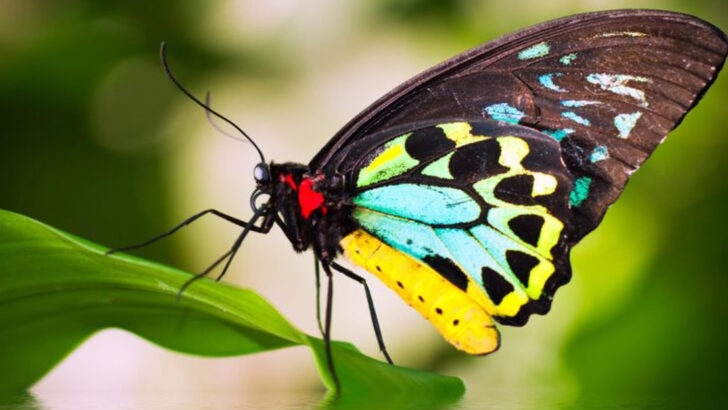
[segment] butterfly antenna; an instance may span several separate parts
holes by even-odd
[[[160,56],[162,65],[165,72],[169,78],[179,90],[209,113],[219,118],[233,127],[253,145],[260,157],[262,163],[265,163],[264,155],[258,146],[249,135],[242,130],[237,124],[227,118],[211,108],[193,95],[186,89],[182,86],[172,73],[168,65],[166,58],[166,43],[162,42],[160,46]]]
[[[238,136],[230,133],[220,127],[215,123],[212,115],[208,109],[205,110],[206,117],[210,125],[217,131],[223,135],[233,139],[239,141],[246,143],[249,143],[249,141]],[[209,91],[206,94],[205,104],[209,109],[211,106],[211,95]]]

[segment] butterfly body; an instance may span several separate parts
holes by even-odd
[[[545,23],[461,54],[401,85],[349,122],[316,156],[298,177],[272,167],[280,191],[291,198],[272,200],[272,204],[289,204],[279,210],[292,228],[294,247],[300,251],[310,244],[323,264],[330,263],[340,254],[375,275],[434,324],[447,341],[470,354],[488,353],[498,346],[498,336],[490,318],[504,324],[523,326],[531,315],[548,313],[555,290],[570,279],[569,249],[599,224],[608,206],[616,200],[630,176],[699,99],[722,66],[728,47],[721,31],[693,17],[658,11],[628,10],[579,15]],[[466,313],[473,319],[457,318]]]
[[[728,54],[728,40],[721,30],[695,17],[657,10],[616,10],[571,16],[537,25],[461,53],[395,88],[347,123],[307,165],[292,163],[266,163],[261,150],[241,129],[192,96],[168,73],[177,86],[196,102],[237,128],[256,148],[262,159],[253,172],[258,186],[251,199],[254,216],[248,223],[215,211],[217,215],[245,228],[229,253],[227,266],[249,231],[265,233],[277,224],[298,252],[311,249],[328,278],[326,326],[320,326],[329,350],[333,270],[363,284],[381,351],[389,361],[366,280],[335,261],[342,255],[377,277],[429,320],[450,344],[470,354],[484,354],[497,350],[500,340],[494,323],[523,326],[532,314],[548,313],[555,291],[571,278],[569,250],[597,226],[633,174],[698,102],[716,78]],[[261,207],[255,205],[260,193],[270,198]]]
[[[531,313],[547,313],[554,290],[569,279],[568,259],[569,196],[573,189],[572,178],[563,162],[558,142],[542,133],[527,127],[492,120],[479,119],[469,122],[419,124],[412,130],[387,130],[350,147],[337,167],[316,171],[299,164],[271,164],[270,206],[279,211],[296,251],[302,251],[311,246],[322,263],[328,263],[342,252],[352,261],[379,277],[434,324],[449,341],[466,351],[481,354],[496,349],[498,337],[490,316],[506,324],[524,325]],[[486,332],[489,336],[472,337],[474,330],[461,330],[478,322],[477,332]],[[465,342],[464,337],[486,343]],[[359,159],[352,163],[346,156],[354,156]]]

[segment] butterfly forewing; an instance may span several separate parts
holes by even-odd
[[[436,119],[442,122],[481,118],[525,125],[544,132],[561,143],[564,160],[576,186],[571,198],[575,229],[569,240],[574,244],[598,224],[607,208],[618,197],[630,175],[636,170],[697,101],[714,79],[724,60],[728,48],[724,34],[709,24],[690,16],[667,12],[644,10],[624,10],[578,15],[546,23],[503,38],[466,52],[412,79],[370,107],[348,124],[312,161],[312,167],[333,169],[348,165],[351,156],[345,154],[354,143],[391,128],[413,129],[417,123]]]

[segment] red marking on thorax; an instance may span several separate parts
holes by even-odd
[[[295,191],[297,190],[297,188],[294,180],[293,179],[292,174],[286,174],[285,177],[281,174],[280,179],[285,182]]]
[[[313,180],[309,178],[304,178],[300,184],[298,192],[298,197],[302,215],[307,219],[308,219],[312,212],[320,208],[323,214],[325,215],[328,209],[323,204],[325,199],[323,194],[314,190],[313,187]]]

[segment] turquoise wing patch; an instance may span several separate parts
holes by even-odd
[[[451,259],[449,252],[445,246],[438,240],[437,236],[429,226],[413,221],[377,212],[370,211],[362,208],[356,208],[353,214],[354,219],[358,221],[363,228],[397,249],[406,253],[418,259],[423,260],[429,257],[439,257]]]
[[[364,191],[353,198],[353,202],[358,206],[376,211],[432,225],[452,224],[472,222],[479,218],[482,209],[477,202],[461,189],[428,185],[403,183],[405,184],[388,185]]]
[[[473,230],[457,229],[435,229],[438,237],[452,254],[454,258],[463,268],[468,275],[486,291],[488,297],[494,304],[499,315],[508,317],[516,315],[521,307],[528,302],[529,298],[518,279],[511,273],[508,267],[497,260],[499,255],[492,251],[490,242],[487,246],[473,235]]]

